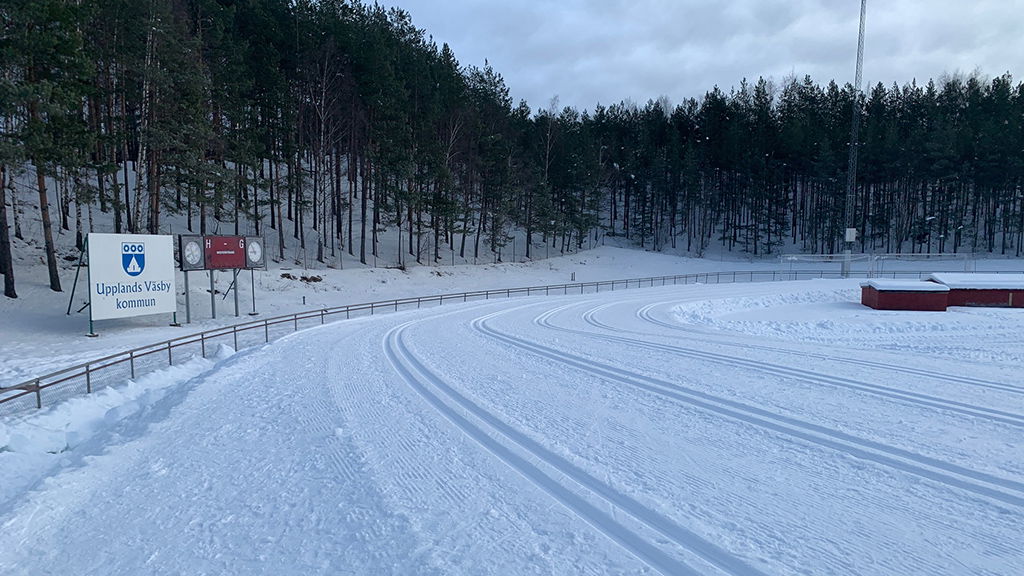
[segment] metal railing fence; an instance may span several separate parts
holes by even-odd
[[[216,344],[229,344],[236,350],[273,341],[289,333],[336,320],[452,303],[522,296],[584,294],[635,288],[700,283],[708,284],[829,278],[841,278],[840,271],[809,270],[785,271],[764,271],[709,272],[680,275],[488,290],[405,298],[325,308],[252,321],[191,334],[106,356],[37,377],[13,386],[0,387],[0,416],[44,405],[44,392],[47,402],[56,402],[81,393],[87,393],[174,364],[175,360],[187,359],[197,354],[205,358]],[[852,272],[851,276],[860,277],[922,278],[931,272],[911,272],[889,271],[883,274],[867,272]]]

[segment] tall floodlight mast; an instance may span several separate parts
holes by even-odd
[[[843,266],[843,277],[849,276],[851,255],[857,232],[854,223],[854,204],[857,171],[860,121],[860,99],[865,29],[866,0],[861,0],[858,46],[857,51],[854,90],[852,97],[852,110],[851,131],[845,204],[845,246]]]

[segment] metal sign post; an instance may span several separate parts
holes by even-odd
[[[190,296],[189,281],[188,277],[189,273],[186,269],[184,272],[185,297],[186,313],[186,323],[191,324],[190,305]]]
[[[248,314],[251,316],[259,315],[256,310],[255,287],[254,269],[250,269],[251,276],[252,296],[252,311]]]
[[[212,318],[216,320],[216,302],[215,298],[214,277],[214,270],[209,270],[210,278],[210,289],[209,289],[211,301]]]
[[[88,236],[87,236],[83,247],[80,253],[79,259],[77,264],[75,278],[72,287],[67,310],[66,315],[70,315],[74,297],[75,291],[76,290],[80,273],[88,248]]]
[[[98,337],[98,334],[94,330],[92,296],[92,278],[91,265],[87,269],[87,282],[89,298],[89,328],[86,337]],[[86,241],[86,247],[88,247],[88,238]]]

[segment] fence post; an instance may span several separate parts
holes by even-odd
[[[235,351],[239,350],[238,349],[237,327],[232,327],[234,347]]]
[[[135,370],[134,355],[134,351],[130,351],[130,360],[131,378],[135,380]]]
[[[40,379],[36,379],[34,384],[34,388],[37,402],[37,409],[41,409],[42,405],[41,400]]]
[[[293,331],[297,331],[297,314],[294,314],[293,317]]]
[[[171,342],[169,341],[167,342],[168,362],[169,366],[173,366],[172,349]]]
[[[201,353],[203,358],[206,358],[205,334],[206,333],[201,333],[200,335],[201,341]]]
[[[87,394],[91,394],[92,389],[91,384],[91,370],[90,364],[86,364],[85,368],[85,372],[87,389]]]
[[[323,309],[321,309],[320,314],[321,324],[322,326],[325,322],[325,310]]]
[[[264,320],[265,338],[265,343],[269,343],[269,324],[267,320]]]

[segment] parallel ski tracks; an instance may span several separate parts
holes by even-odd
[[[386,357],[403,380],[433,408],[470,438],[571,511],[618,543],[647,565],[663,574],[682,575],[700,574],[697,570],[655,544],[652,538],[624,524],[591,501],[596,497],[678,546],[729,574],[760,576],[764,573],[711,542],[628,496],[616,491],[608,485],[503,421],[452,387],[418,360],[405,344],[404,334],[415,321],[396,326],[386,334],[383,344]]]
[[[938,409],[1018,427],[1024,427],[1024,415],[925,394],[799,368],[684,347],[657,343],[631,338],[571,329],[555,325],[550,320],[553,311],[538,317],[535,323],[549,329],[599,339],[618,342],[637,347],[667,352],[680,356],[746,368],[757,372],[790,378],[812,383],[854,390],[915,405]],[[621,329],[596,320],[594,316],[597,309],[592,309],[583,314],[584,321],[590,325],[620,334],[632,334],[642,336],[653,336],[650,334]],[[748,346],[754,348],[782,352],[787,350],[761,346]],[[736,347],[748,347],[744,345],[729,344]],[[832,359],[821,354],[822,359]],[[819,355],[806,354],[815,358]],[[797,351],[794,355],[804,355]]]
[[[753,349],[786,354],[881,369],[930,378],[951,383],[986,388],[1024,396],[1024,388],[1003,383],[965,376],[956,376],[934,371],[888,363],[802,351],[797,351],[781,347],[763,345],[745,342],[741,344],[716,338],[716,344],[738,348]],[[689,337],[705,339],[714,333],[664,321],[653,316],[651,309],[667,304],[663,302],[644,306],[637,311],[636,316],[649,323],[684,333]],[[596,310],[592,310],[587,313],[592,317]],[[634,333],[654,336],[654,334],[636,332]],[[604,326],[610,329],[622,331],[622,329]]]
[[[704,392],[665,380],[640,374],[498,331],[487,322],[501,312],[472,320],[472,326],[475,330],[500,342],[608,380],[621,383],[738,421],[839,452],[896,470],[1019,508],[1024,506],[1024,483],[996,476],[912,452],[908,450],[861,438],[840,431]]]

